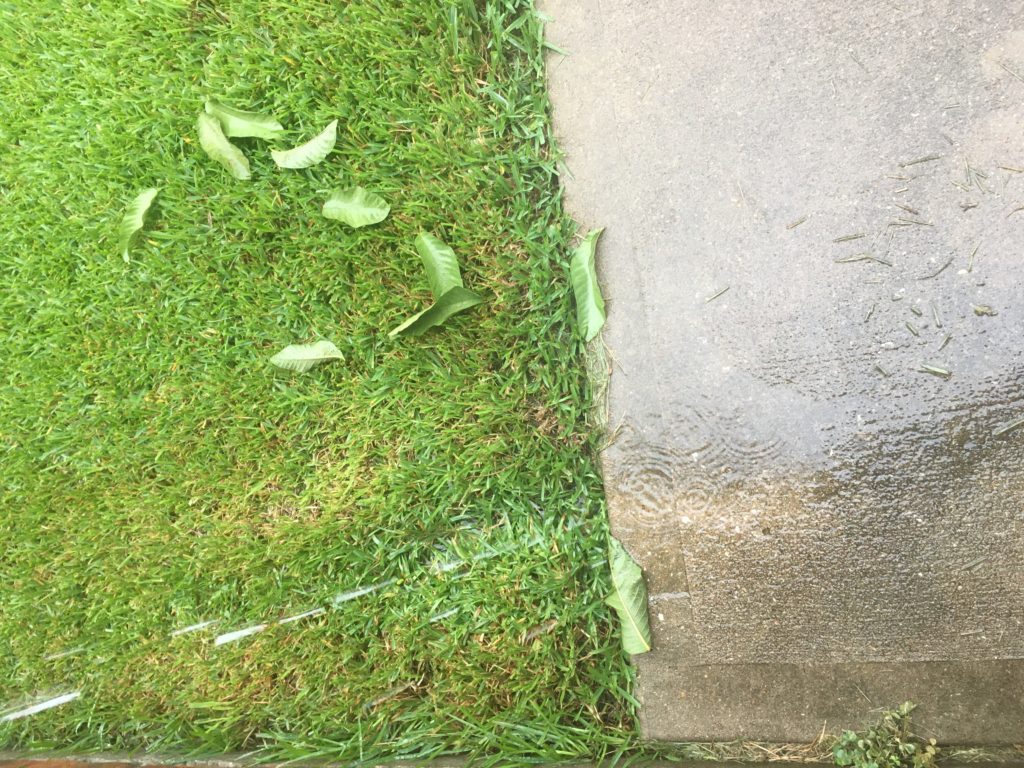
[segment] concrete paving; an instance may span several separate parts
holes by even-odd
[[[566,199],[581,224],[607,227],[598,258],[610,314],[605,337],[613,357],[609,423],[616,438],[603,457],[613,528],[644,568],[648,580],[655,650],[637,660],[644,732],[659,739],[752,738],[800,740],[864,722],[872,710],[911,698],[920,703],[920,730],[946,741],[1024,742],[1024,439],[1024,298],[1024,4],[1018,0],[874,0],[851,4],[757,0],[546,0],[550,41],[569,52],[549,61],[556,127],[567,156]]]

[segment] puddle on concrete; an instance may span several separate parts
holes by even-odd
[[[579,43],[561,66],[588,73],[601,87],[581,94],[555,91],[573,173],[569,200],[587,223],[607,225],[602,264],[610,306],[607,340],[614,356],[610,423],[620,428],[605,462],[613,525],[645,567],[657,607],[656,648],[687,663],[964,660],[1024,658],[1024,431],[992,434],[1024,413],[1024,211],[1024,81],[1024,52],[1012,7],[971,11],[922,1],[840,13],[808,1],[779,5],[725,3],[712,14],[688,3],[649,2],[641,14],[603,7],[597,38],[629,17],[629,40],[610,38],[593,47]],[[604,124],[579,117],[587,98],[598,99]]]

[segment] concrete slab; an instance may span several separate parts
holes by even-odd
[[[638,660],[645,732],[660,739],[749,738],[799,740],[863,722],[869,710],[911,698],[919,701],[921,727],[945,741],[1024,742],[1024,710],[1005,685],[1024,683],[1024,429],[1005,429],[1024,416],[1024,30],[1024,4],[1018,0],[870,0],[857,4],[756,0],[546,0],[550,40],[571,53],[550,60],[556,127],[567,155],[566,195],[574,215],[586,225],[607,227],[598,259],[609,307],[606,340],[614,357],[609,422],[617,437],[603,458],[613,526],[648,577],[655,651]]]

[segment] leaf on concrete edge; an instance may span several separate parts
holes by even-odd
[[[603,231],[602,228],[591,231],[581,242],[572,255],[570,265],[570,279],[575,296],[577,312],[577,326],[585,341],[589,342],[599,333],[606,319],[605,306],[597,276],[595,264],[596,244]]]
[[[647,590],[641,569],[618,540],[609,536],[609,560],[612,584],[612,591],[605,602],[615,610],[619,617],[622,631],[622,643],[624,651],[633,655],[645,653],[651,650],[651,639],[648,612]]]

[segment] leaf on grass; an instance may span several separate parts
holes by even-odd
[[[425,232],[421,232],[416,239],[415,246],[424,264],[431,291],[435,299],[439,300],[453,288],[464,286],[457,258],[453,250],[437,237]]]
[[[624,650],[630,654],[641,654],[651,650],[650,629],[647,608],[647,592],[641,569],[617,539],[609,537],[609,559],[612,581],[612,592],[607,598],[605,602],[617,612],[622,628],[622,642]]]
[[[127,208],[122,219],[119,230],[119,246],[124,260],[129,262],[129,252],[135,237],[144,227],[146,214],[160,191],[156,188],[149,188],[140,193]]]
[[[436,300],[433,305],[409,318],[389,333],[390,337],[401,335],[418,336],[432,328],[440,325],[456,314],[483,302],[483,297],[464,287],[457,258],[453,250],[438,238],[422,231],[415,240],[415,247],[423,262],[432,294]]]
[[[217,119],[226,137],[253,137],[265,139],[276,139],[284,132],[283,126],[272,116],[259,113],[235,109],[216,100],[210,99],[205,102],[205,111]]]
[[[289,345],[271,358],[270,362],[279,368],[304,373],[319,364],[334,359],[342,359],[343,355],[333,343],[327,340],[321,340],[315,343],[299,345]]]
[[[210,158],[222,164],[236,179],[245,180],[251,179],[251,174],[248,160],[242,152],[226,138],[218,120],[210,114],[200,113],[197,124],[200,145]]]
[[[390,212],[390,207],[384,199],[375,194],[357,186],[353,188],[333,192],[323,206],[323,214],[326,218],[340,221],[354,228],[358,228],[378,223],[384,220]]]
[[[334,120],[319,134],[308,142],[288,150],[272,150],[272,155],[275,162],[279,167],[291,169],[303,169],[316,165],[325,159],[334,148],[336,142],[338,121]]]
[[[390,338],[398,335],[417,336],[434,327],[441,325],[451,317],[467,309],[483,302],[483,297],[461,286],[454,286],[439,298],[429,308],[418,313],[408,319],[389,333]]]
[[[602,228],[591,231],[583,240],[573,253],[570,265],[570,278],[577,306],[577,323],[579,330],[585,341],[589,342],[599,333],[605,321],[605,306],[598,281],[595,265],[596,244],[603,231]]]

